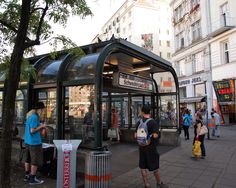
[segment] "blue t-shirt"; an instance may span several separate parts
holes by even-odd
[[[32,128],[36,128],[40,125],[39,118],[36,114],[32,114],[27,120],[26,122],[25,133],[24,140],[25,144],[32,145],[38,145],[42,144],[41,134],[40,131],[37,131],[33,133],[30,132],[31,127]]]

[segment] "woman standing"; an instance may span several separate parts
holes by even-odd
[[[201,113],[197,112],[196,115],[196,122],[194,126],[194,136],[193,145],[196,139],[197,140],[201,142],[201,146],[200,144],[201,150],[201,158],[204,159],[206,155],[205,147],[204,143],[205,135],[200,135],[200,130],[203,125],[202,120],[203,122],[203,119]]]

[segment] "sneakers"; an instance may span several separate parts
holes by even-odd
[[[168,188],[170,187],[166,184],[163,184],[163,182],[159,183],[161,184],[157,184],[157,188]]]
[[[25,182],[28,182],[30,178],[30,175],[29,174],[25,174],[24,179]]]
[[[32,177],[34,176],[30,177],[30,179],[29,184],[32,185],[38,185],[44,183],[44,181],[42,180],[37,179],[36,176]]]

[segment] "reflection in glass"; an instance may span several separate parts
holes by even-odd
[[[46,123],[46,136],[47,137],[43,138],[43,142],[49,143],[53,143],[53,139],[55,138],[56,128],[56,89],[50,89],[46,90],[40,90],[38,93],[38,100],[44,102],[45,106],[45,110],[41,116],[40,119],[41,121]]]
[[[68,81],[72,80],[89,79],[94,79],[95,75],[95,68],[97,60],[99,54],[91,54],[93,55],[88,55],[82,58],[78,57],[71,61],[65,73],[65,75],[64,80]]]
[[[173,127],[177,127],[177,117],[176,100],[176,96],[174,95],[169,95],[167,96],[160,96],[160,116],[159,114],[160,120],[160,125],[162,128],[169,127],[169,128]]]
[[[59,59],[54,60],[54,59],[47,58],[43,60],[44,62],[41,63],[41,68],[40,66],[38,72],[37,77],[37,82],[40,83],[47,83],[56,82],[56,80],[59,68],[65,57],[65,55],[63,55],[58,58]]]
[[[176,92],[176,88],[175,81],[173,75],[169,72],[163,72],[159,73],[155,73],[153,76],[154,80],[157,82],[158,88],[158,92],[161,93],[165,93]]]
[[[65,127],[64,127],[66,134],[65,136],[70,138],[71,139],[81,139],[82,141],[82,146],[93,146],[95,141],[94,128],[95,119],[94,104],[95,94],[94,89],[95,89],[94,85],[84,85],[82,86],[75,86],[67,87],[66,90],[67,95],[68,93],[67,103],[68,107],[66,107],[65,111],[65,119],[67,119],[65,122]]]

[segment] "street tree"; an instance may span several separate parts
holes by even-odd
[[[57,41],[61,41],[63,46],[71,42],[70,40],[63,36],[55,36],[52,30],[52,24],[55,23],[60,24],[65,27],[68,19],[71,16],[77,15],[83,18],[92,14],[92,13],[85,0],[0,0],[0,64],[7,58],[10,62],[6,62],[8,69],[6,76],[6,80],[4,86],[4,95],[2,114],[2,129],[0,151],[0,188],[11,187],[10,176],[10,172],[12,140],[12,126],[14,117],[16,92],[20,81],[21,65],[25,57],[29,53],[34,52],[34,47],[46,41],[51,41],[52,44],[57,44]],[[10,52],[9,59],[5,56]]]

